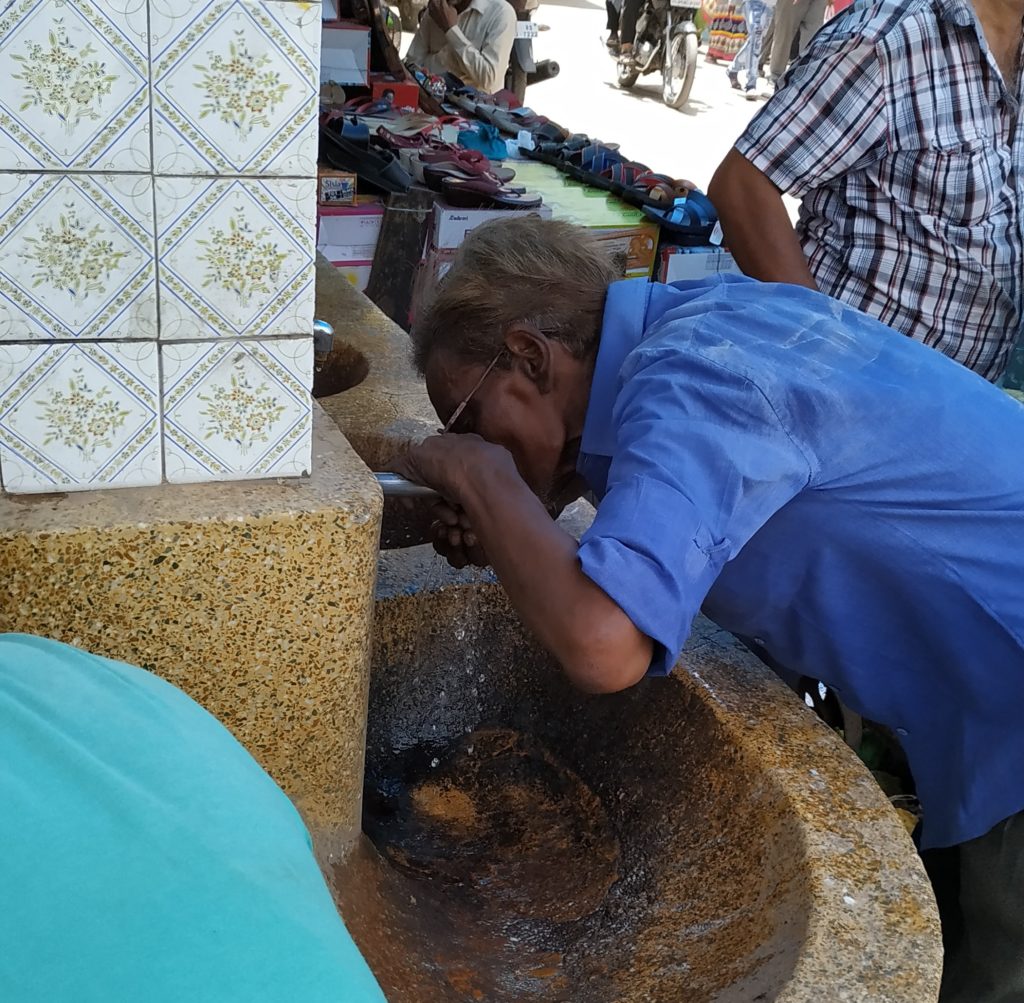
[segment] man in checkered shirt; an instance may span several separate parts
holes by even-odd
[[[1020,65],[1024,0],[860,0],[824,27],[720,167],[708,192],[719,210],[727,243],[744,271],[763,280],[813,286],[940,350],[991,381],[1002,378],[1024,314],[1023,243],[1017,172],[1024,164],[1024,129],[1017,126],[1022,96]],[[802,199],[795,234],[780,192]]]

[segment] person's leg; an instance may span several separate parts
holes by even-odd
[[[618,9],[612,0],[606,0],[606,6],[607,20],[606,27],[609,33],[609,37],[607,41],[607,45],[609,49],[617,49],[619,41],[619,24],[620,18]]]
[[[770,63],[770,77],[776,84],[784,74],[789,63],[791,46],[801,23],[803,13],[800,4],[787,0],[781,0],[776,7],[776,24]]]
[[[758,58],[762,45],[768,10],[765,0],[747,0],[744,6],[744,13],[747,24],[748,36],[741,54],[745,57],[742,66],[746,71],[745,87],[749,98],[756,94],[758,75]]]
[[[638,20],[642,0],[623,0],[620,24],[620,41],[623,54],[631,52],[635,41],[637,20]]]
[[[759,55],[758,70],[760,75],[765,75],[764,71],[769,59],[770,59],[774,40],[776,25],[776,19],[775,10],[773,9],[769,23],[764,35]]]
[[[1016,1003],[1024,999],[1024,814],[1018,814],[1001,823],[985,836],[960,846],[960,877],[959,900],[962,925],[961,938],[946,957],[940,1003]]]
[[[739,77],[739,73],[746,65],[750,43],[750,36],[748,35],[743,45],[737,53],[732,62],[727,67],[727,74],[733,89],[740,89]]]
[[[801,54],[805,51],[811,40],[824,24],[825,12],[829,0],[803,0],[804,9],[799,32],[799,50]]]

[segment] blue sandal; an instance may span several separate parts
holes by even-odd
[[[711,235],[718,221],[717,211],[704,193],[694,190],[688,196],[675,199],[670,207],[662,209],[650,205],[644,206],[643,211],[648,217],[659,223],[664,232],[681,245],[688,246],[708,243]]]

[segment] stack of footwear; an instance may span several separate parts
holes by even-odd
[[[643,210],[674,242],[685,245],[707,244],[718,220],[717,213],[705,194],[691,181],[653,172],[648,166],[625,158],[616,144],[602,142],[581,134],[570,134],[560,126],[526,108],[521,107],[508,91],[486,97],[449,75],[446,102],[511,136],[529,132],[533,146],[521,146],[522,155],[551,165],[579,182],[610,193]]]
[[[514,170],[495,164],[480,151],[446,143],[429,134],[401,137],[382,127],[373,139],[376,144],[396,151],[405,169],[418,182],[441,194],[450,205],[461,208],[492,208],[535,209],[542,204],[541,198],[511,184],[515,178]]]

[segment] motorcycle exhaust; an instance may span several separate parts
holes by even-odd
[[[560,72],[560,68],[558,63],[552,60],[542,60],[536,64],[535,70],[530,72],[527,79],[528,85],[530,85],[552,79],[558,76]]]

